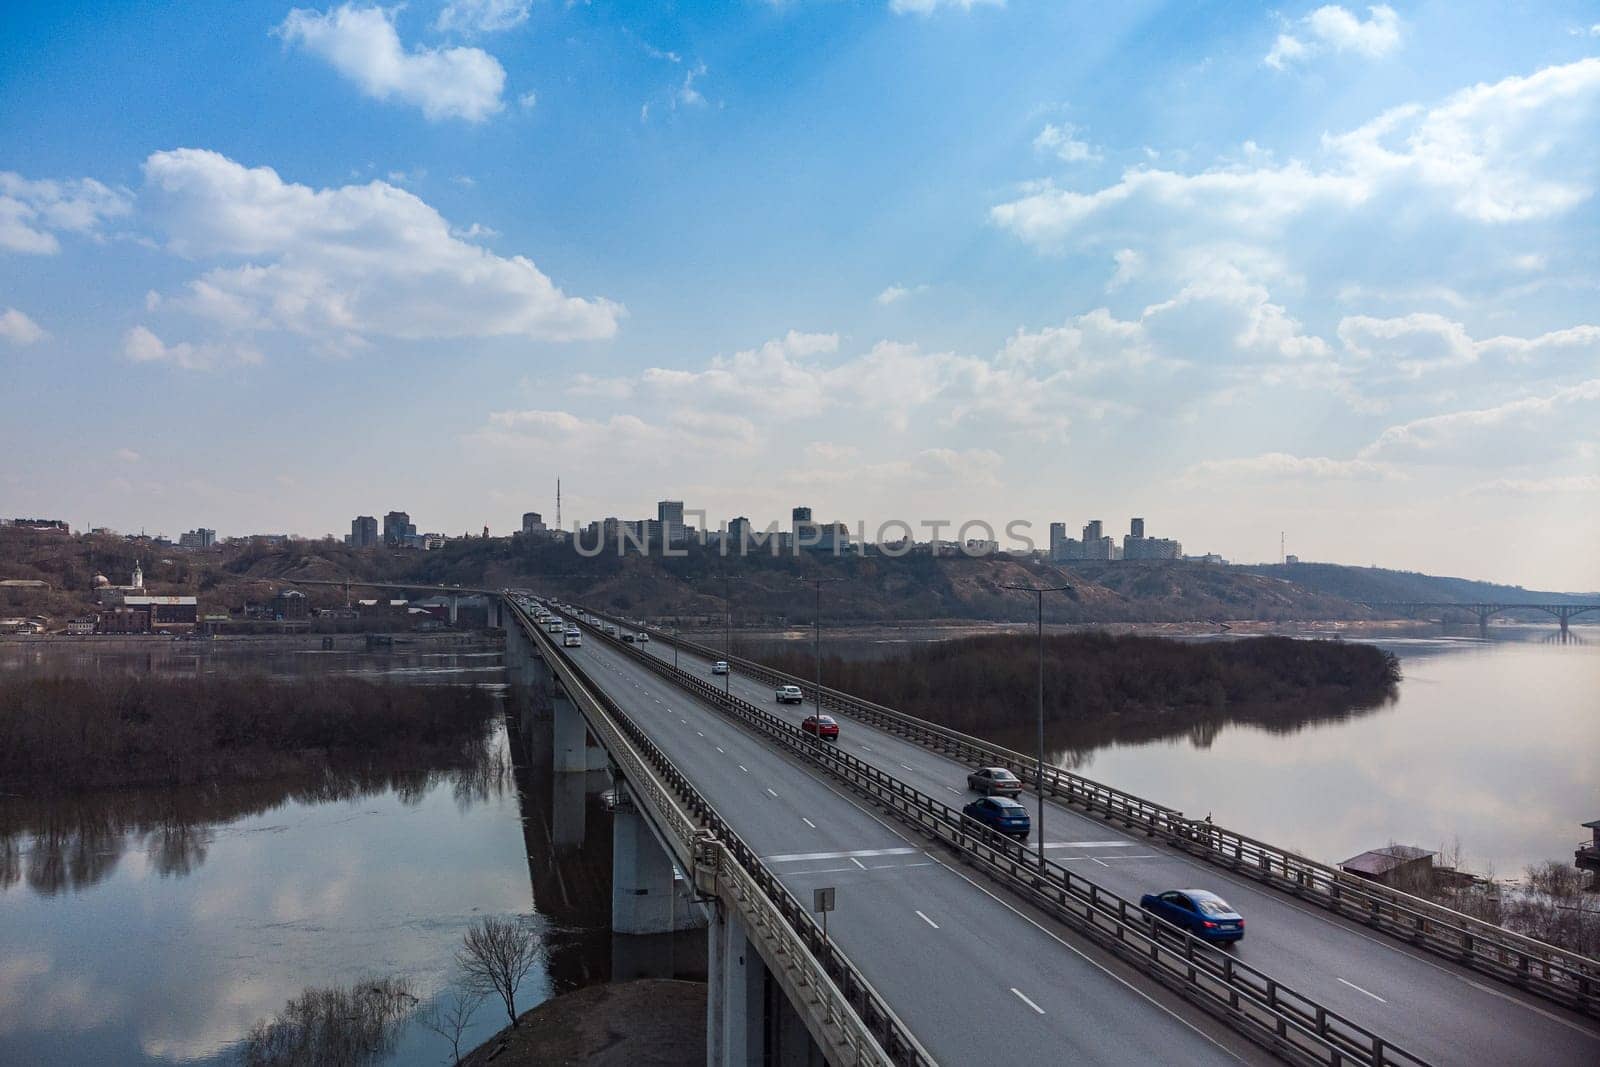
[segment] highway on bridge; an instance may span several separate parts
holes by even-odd
[[[1046,806],[1047,849],[1055,860],[1135,902],[1145,892],[1188,887],[1210,888],[1222,894],[1246,917],[1248,935],[1234,951],[1240,958],[1420,1056],[1437,1063],[1600,1064],[1600,1023],[1401,943],[1280,892],[1061,804]],[[965,791],[967,764],[842,716],[840,746],[925,792],[957,805],[976,795]],[[772,687],[734,672],[731,692],[798,725],[813,705],[777,705]],[[1014,985],[1031,979],[1032,959],[984,948],[987,937],[979,941],[978,952],[995,955]],[[717,683],[706,660],[681,651],[679,665]],[[658,641],[633,646],[639,653],[673,660],[672,647]]]
[[[809,900],[814,887],[837,886],[837,909],[829,918],[829,933],[940,1063],[1211,1064],[1271,1062],[1271,1056],[1224,1025],[1042,915],[1006,901],[1002,892],[966,874],[942,853],[875,814],[814,771],[771,747],[706,704],[642,666],[631,654],[592,638],[583,647],[561,649],[622,707],[800,899]]]

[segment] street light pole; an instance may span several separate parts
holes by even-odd
[[[842,578],[815,577],[799,579],[800,581],[813,584],[815,591],[814,626],[814,701],[818,720],[818,737],[820,740],[820,718],[822,714],[822,696],[820,658],[821,590],[823,584],[844,581]]]
[[[1027,585],[1005,585],[1004,588],[1033,593],[1036,597],[1037,619],[1037,752],[1036,783],[1038,807],[1037,826],[1037,850],[1039,867],[1043,868],[1045,863],[1044,813],[1045,807],[1044,770],[1046,759],[1044,713],[1044,651],[1042,621],[1043,595],[1048,592],[1069,592],[1073,589],[1070,585],[1043,587]]]

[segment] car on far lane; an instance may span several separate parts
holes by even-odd
[[[835,719],[831,715],[809,715],[802,723],[801,728],[804,733],[815,735],[820,739],[837,741],[839,736],[839,727]]]
[[[648,633],[640,631],[637,636],[637,640],[641,643],[647,643],[650,641],[650,637]]]
[[[804,697],[800,688],[795,685],[785,685],[777,687],[775,691],[776,702],[781,704],[786,703],[800,704],[804,702]]]
[[[727,662],[722,660],[718,660],[713,663],[711,670],[712,675],[725,675],[729,674],[729,666]]]
[[[1243,917],[1218,895],[1203,889],[1169,890],[1159,894],[1145,894],[1140,901],[1141,908],[1207,941],[1222,942],[1235,942],[1243,938],[1245,925]]]
[[[1003,834],[1025,841],[1031,832],[1031,821],[1025,808],[1020,802],[1014,799],[998,797],[986,797],[963,806],[962,813],[984,826]]]
[[[988,796],[1019,796],[1023,784],[1011,771],[1001,767],[984,767],[968,774],[968,788]]]
[[[630,632],[624,632],[622,635],[622,641],[625,643],[635,643],[636,638],[634,633]]]

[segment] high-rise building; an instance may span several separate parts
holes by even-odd
[[[1124,539],[1122,554],[1123,559],[1159,559],[1176,560],[1182,558],[1182,544],[1175,540],[1145,536],[1145,524],[1143,518],[1134,518],[1131,523],[1130,532]]]
[[[660,536],[665,544],[680,544],[685,538],[684,517],[684,506],[682,501],[663,500],[658,502],[657,521],[659,525]]]
[[[359,516],[352,520],[351,527],[350,546],[357,549],[372,547],[378,545],[378,523],[376,518],[371,516]]]
[[[215,529],[197,528],[197,529],[181,534],[179,540],[180,547],[196,549],[205,549],[213,547],[216,542],[216,533]]]
[[[729,521],[727,525],[727,545],[730,550],[736,550],[747,546],[750,536],[750,520],[744,516],[739,516]]]
[[[1131,536],[1136,539],[1142,539],[1145,535],[1145,523],[1143,518],[1136,517],[1131,520]]]
[[[384,516],[383,523],[383,539],[385,544],[392,546],[404,546],[408,537],[415,536],[415,526],[411,522],[407,513],[400,511],[391,511]]]
[[[522,534],[528,534],[541,535],[547,532],[541,513],[535,512],[527,512],[522,515]]]
[[[1083,527],[1082,536],[1086,545],[1090,541],[1100,539],[1103,535],[1103,524],[1102,520],[1091,520],[1088,524]]]
[[[1069,539],[1066,533],[1066,524],[1062,522],[1052,522],[1049,527],[1049,558],[1053,561],[1060,561],[1068,558],[1066,554],[1066,546]]]

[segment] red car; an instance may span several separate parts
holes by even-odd
[[[814,715],[809,716],[803,721],[801,728],[803,732],[814,735],[824,740],[837,740],[839,735],[839,726],[833,717],[825,714],[820,716]]]

